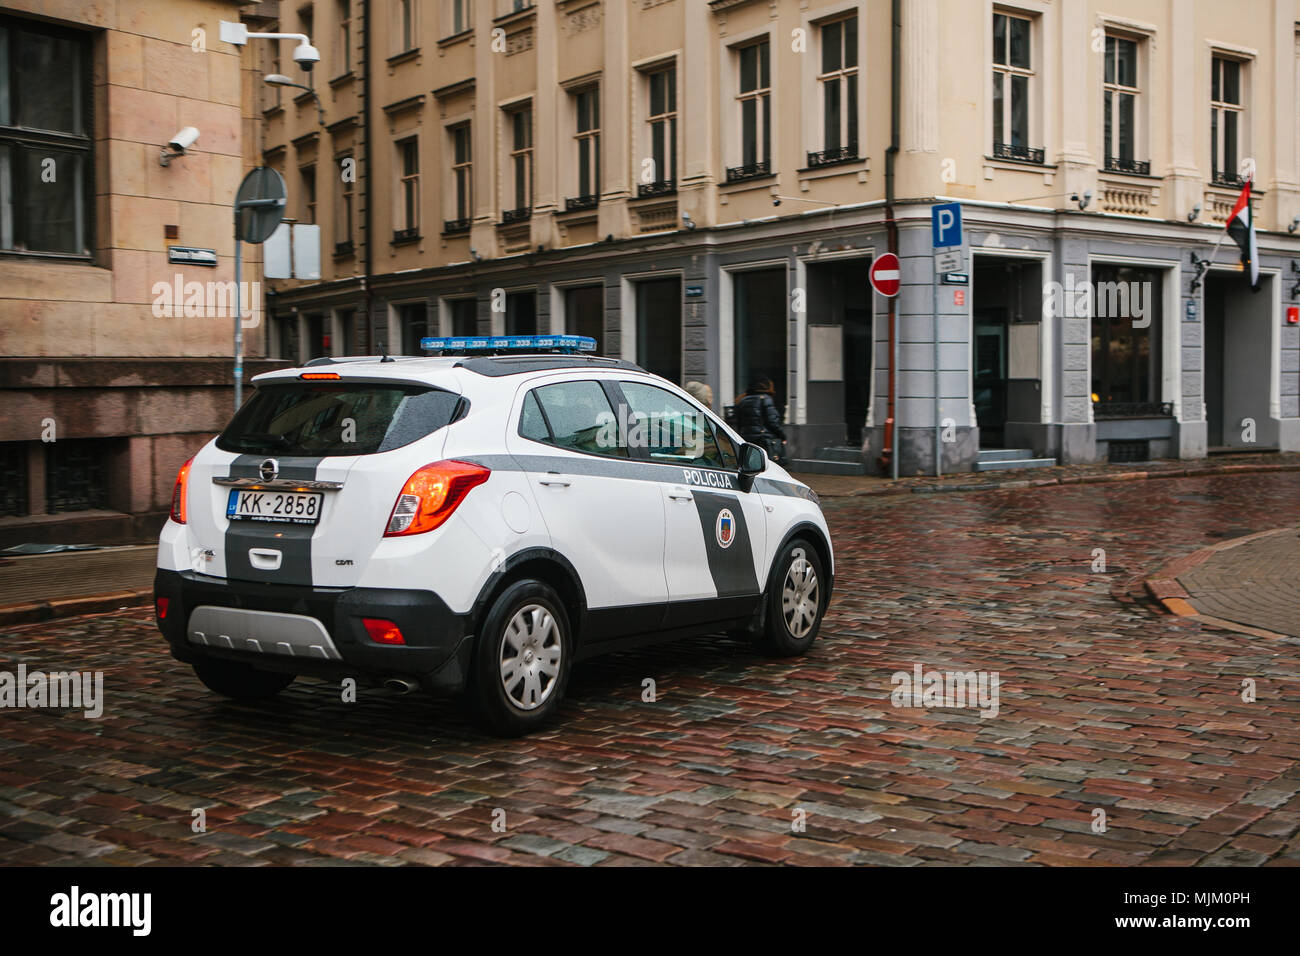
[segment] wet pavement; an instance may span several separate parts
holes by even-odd
[[[560,721],[541,735],[506,742],[478,734],[452,702],[362,693],[359,703],[343,703],[338,686],[302,679],[272,703],[242,706],[215,697],[167,653],[145,609],[0,629],[0,669],[104,671],[103,717],[58,710],[0,709],[0,863],[405,864],[541,863],[562,865],[677,864],[1300,864],[1300,641],[1232,632],[1164,613],[1143,591],[1142,579],[1173,560],[1215,542],[1300,523],[1300,473],[1285,472],[1013,489],[964,494],[852,497],[823,503],[837,543],[837,592],[817,644],[805,659],[770,661],[727,637],[708,638],[615,655],[577,667]],[[972,673],[996,699],[890,693],[919,667],[922,677]],[[654,680],[655,700],[643,700],[645,679]]]

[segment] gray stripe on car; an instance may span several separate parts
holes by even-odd
[[[311,586],[313,582],[311,543],[317,525],[241,520],[228,520],[224,543],[227,579]],[[303,480],[314,480],[321,459],[317,457],[278,457],[279,477]],[[229,478],[260,477],[259,466],[270,456],[240,455],[231,463]],[[280,567],[273,571],[253,567],[249,554],[250,549],[278,550],[282,555]]]

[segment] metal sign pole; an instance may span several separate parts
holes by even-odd
[[[234,407],[237,412],[242,405],[242,351],[243,347],[242,334],[241,270],[241,246],[238,229],[239,211],[237,207],[235,215],[235,293],[234,342]]]
[[[934,395],[933,407],[934,423],[934,464],[936,477],[941,476],[941,430],[940,417],[941,411],[940,334],[940,319],[938,305],[938,262],[932,258],[932,297],[933,327]]]

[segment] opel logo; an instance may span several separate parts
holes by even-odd
[[[263,480],[269,481],[273,480],[278,476],[279,470],[279,464],[277,460],[272,458],[268,458],[261,463],[259,467],[259,472]]]

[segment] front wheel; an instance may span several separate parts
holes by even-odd
[[[490,731],[503,736],[520,736],[541,727],[555,714],[566,687],[571,660],[572,638],[567,612],[553,589],[541,581],[527,579],[512,583],[498,596],[487,613],[476,644],[471,695],[478,718]]]
[[[806,652],[817,636],[825,610],[827,594],[822,562],[816,550],[804,539],[797,539],[787,545],[777,557],[769,582],[764,627],[758,635],[759,647],[775,656],[797,656]]]

